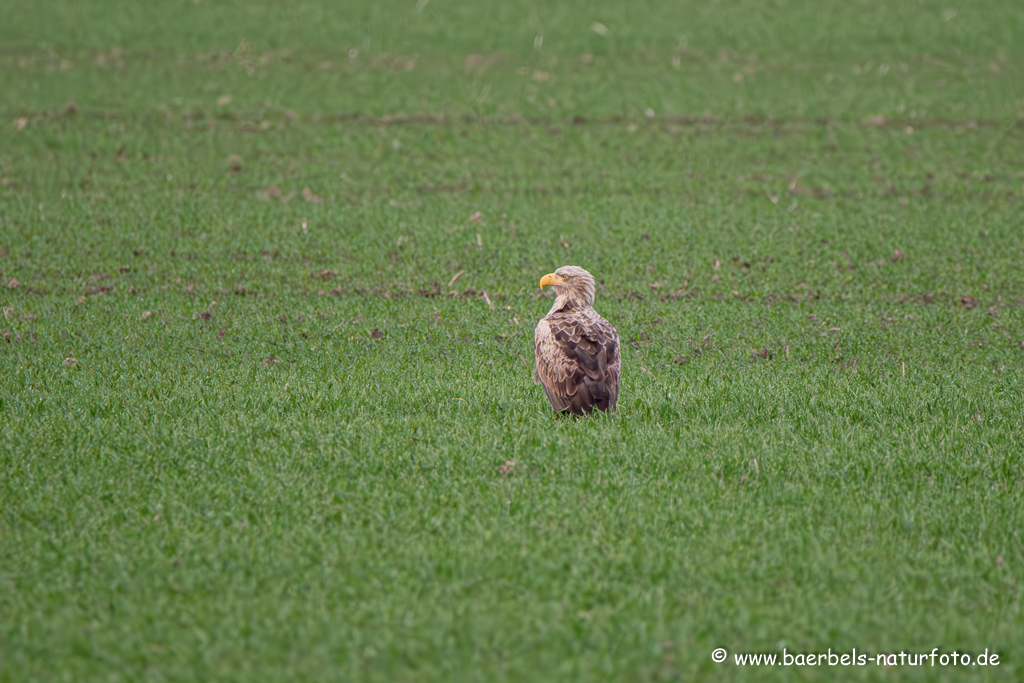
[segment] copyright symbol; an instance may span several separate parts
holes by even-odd
[[[712,660],[717,663],[724,662],[727,656],[727,651],[723,648],[716,648],[712,653]]]

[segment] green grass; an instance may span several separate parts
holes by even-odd
[[[0,619],[0,681],[364,680],[368,681],[1017,680],[1024,674],[1024,268],[1024,9],[1010,0],[957,9],[943,3],[807,2],[494,4],[431,1],[336,8],[333,3],[8,3],[0,8]],[[565,263],[586,266],[599,280],[597,309],[617,326],[625,349],[619,414],[556,421],[531,377],[533,325],[551,304],[536,289],[540,276]],[[714,647],[743,652],[997,651],[997,668],[744,668],[710,661]]]

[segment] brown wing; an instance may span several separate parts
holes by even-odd
[[[553,313],[540,321],[535,332],[536,381],[542,385],[555,412],[567,411],[573,414],[589,413],[595,408],[604,411],[615,411],[619,390],[620,359],[618,337],[612,325],[599,316],[589,317],[570,311]]]

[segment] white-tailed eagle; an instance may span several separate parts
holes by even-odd
[[[541,384],[555,412],[582,415],[595,409],[614,412],[618,400],[621,360],[618,336],[613,326],[594,310],[594,281],[590,273],[578,266],[564,266],[540,279],[540,287],[552,285],[558,296],[548,314],[538,322],[535,332],[535,382]]]

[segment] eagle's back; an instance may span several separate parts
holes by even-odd
[[[614,412],[618,400],[621,362],[618,335],[610,323],[590,308],[553,311],[538,323],[535,334],[535,355],[536,359],[535,380],[542,385],[555,412],[566,411],[576,415],[590,413],[593,409]]]

